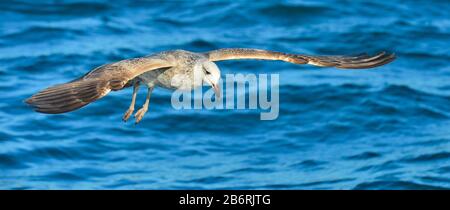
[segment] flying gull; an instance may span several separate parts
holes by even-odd
[[[226,48],[202,53],[198,53],[182,50],[166,51],[139,58],[133,58],[103,65],[92,70],[83,76],[75,80],[47,88],[33,95],[25,101],[33,107],[35,111],[43,113],[54,114],[69,112],[80,108],[106,95],[111,91],[116,91],[133,86],[133,92],[130,106],[123,116],[123,120],[127,121],[134,111],[137,92],[141,83],[147,87],[147,93],[145,103],[134,115],[136,123],[140,122],[147,111],[152,90],[156,86],[171,89],[177,89],[188,90],[199,87],[205,83],[214,89],[216,96],[220,95],[219,81],[221,72],[214,62],[216,61],[242,59],[275,60],[299,64],[308,64],[323,67],[335,67],[341,69],[361,69],[377,67],[389,63],[395,59],[395,55],[382,52],[372,56],[365,54],[353,56],[316,56],[293,54],[257,49],[233,48]],[[175,81],[175,77],[182,78]]]

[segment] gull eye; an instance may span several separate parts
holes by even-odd
[[[204,70],[207,75],[210,75],[211,74],[207,69],[203,67]]]

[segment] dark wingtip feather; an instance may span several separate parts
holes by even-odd
[[[29,105],[33,104],[32,103],[32,97],[28,97],[30,98],[25,99],[23,102]]]
[[[373,56],[363,59],[359,59],[353,60],[349,62],[344,61],[336,66],[337,68],[346,69],[364,69],[373,68],[387,64],[395,60],[397,56],[393,53],[390,54],[383,51]]]

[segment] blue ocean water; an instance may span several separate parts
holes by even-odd
[[[64,1],[4,0],[0,5],[0,189],[450,189],[450,14],[450,3],[446,1],[282,1],[191,1],[187,2],[125,1]],[[170,104],[171,91],[156,88],[148,112],[141,124],[123,123],[120,119],[130,103],[131,89],[112,93],[97,102],[72,113],[57,115],[45,115],[34,112],[22,101],[42,88],[71,80],[102,64],[170,49],[205,51],[226,47],[251,47],[296,53],[317,54],[351,54],[387,50],[395,52],[398,58],[394,63],[368,71],[342,71],[334,69],[267,61],[229,61],[218,63],[223,73],[280,73],[280,116],[275,121],[259,121],[260,110],[174,110]],[[138,99],[138,105],[143,102],[143,90]]]

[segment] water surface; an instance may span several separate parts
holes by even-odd
[[[148,1],[42,1],[0,1],[0,163],[0,188],[5,189],[450,189],[450,183],[450,28],[449,3],[445,1],[303,1],[270,2],[234,1],[155,2]],[[43,87],[71,80],[102,64],[170,49],[205,51],[226,47],[251,47],[298,53],[319,54],[349,54],[387,50],[394,51],[399,57],[394,63],[369,71],[343,71],[267,61],[229,61],[218,63],[223,73],[280,73],[280,117],[274,121],[259,121],[260,110],[174,110],[170,103],[170,91],[157,88],[153,94],[149,112],[140,124],[124,123],[120,119],[130,103],[131,89],[114,93],[78,111],[60,115],[45,115],[33,112],[22,101]],[[137,104],[142,103],[145,96],[142,90]]]

